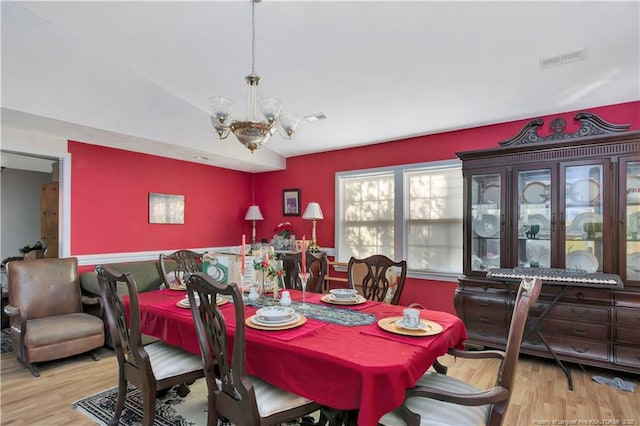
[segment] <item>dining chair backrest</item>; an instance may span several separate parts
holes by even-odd
[[[350,287],[358,289],[366,299],[398,305],[404,287],[407,271],[407,265],[405,260],[399,261],[395,261],[383,255],[373,255],[368,257],[359,259],[352,256],[348,262],[347,271],[348,282]]]
[[[108,327],[112,337],[116,357],[120,365],[128,365],[137,370],[143,370],[148,367],[148,357],[145,357],[140,326],[140,319],[137,287],[133,277],[129,272],[121,273],[105,265],[96,267],[102,302]],[[119,284],[125,286],[129,299],[129,316],[130,320],[128,325],[125,306],[118,292]]]
[[[170,278],[171,268],[167,265],[172,261],[175,265],[174,275],[178,281],[179,284],[185,275],[202,271],[202,260],[203,254],[188,250],[178,250],[170,254],[166,255],[162,253],[159,256],[159,262],[160,272],[165,282],[166,288],[171,288],[175,283]]]
[[[507,389],[511,392],[515,376],[515,371],[518,359],[530,308],[536,303],[540,294],[542,286],[542,280],[539,278],[522,278],[515,301],[505,351],[505,357],[501,365],[496,384]],[[493,411],[500,411],[500,407],[497,403]]]
[[[323,254],[317,254],[307,251],[306,256],[306,267],[311,276],[306,290],[315,293],[322,293],[325,278],[327,271],[327,257]],[[298,290],[302,290],[300,278],[298,274],[301,272],[302,252],[289,254],[282,256],[283,267],[286,273],[284,281],[286,288]]]
[[[252,384],[247,378],[246,371],[244,305],[241,293],[236,283],[223,284],[202,273],[193,273],[186,282],[192,315],[204,366],[205,377],[209,391],[209,398],[214,398],[214,405],[218,413],[237,425],[247,425],[260,424],[256,400]],[[220,297],[231,297],[234,309],[235,330],[232,347],[227,336],[227,321],[215,301]],[[200,302],[196,304],[196,296]]]

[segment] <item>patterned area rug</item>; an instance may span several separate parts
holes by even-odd
[[[204,379],[200,379],[190,386],[191,392],[184,398],[177,395],[176,387],[172,388],[163,396],[156,399],[156,414],[153,426],[191,426],[206,425],[207,419],[207,394],[206,383]],[[117,394],[117,388],[113,388],[74,402],[73,408],[89,417],[99,425],[107,426],[114,413]],[[128,392],[123,411],[119,422],[120,426],[134,426],[141,425],[143,417],[142,394],[137,388],[129,386]],[[309,417],[300,422],[286,424],[290,426],[306,425],[313,424],[314,419]],[[220,420],[217,426],[234,426],[228,421]]]
[[[8,328],[6,329],[2,329],[1,334],[1,353],[3,353],[12,352],[13,350],[11,342],[10,333],[10,329]]]

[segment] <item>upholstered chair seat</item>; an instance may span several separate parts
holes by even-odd
[[[416,397],[407,399],[406,404],[411,411],[421,415],[419,426],[484,426],[489,415],[491,404],[476,406],[464,406],[428,398]],[[428,372],[418,381],[417,385],[427,385],[438,388],[439,390],[456,394],[471,394],[483,391],[461,380],[433,372]],[[402,418],[400,408],[398,410],[385,415],[379,422],[386,426],[406,426],[406,422]]]
[[[147,345],[143,346],[149,357],[149,361],[154,376],[156,380],[160,380],[197,370],[202,369],[202,362],[199,356],[194,355],[187,353],[182,349],[174,346],[168,345],[160,341],[158,341]]]
[[[62,358],[70,356],[102,346],[104,342],[103,322],[99,318],[81,313],[72,313],[50,317],[27,320],[27,331],[24,338],[25,344],[28,348],[30,362],[39,362],[51,359]]]

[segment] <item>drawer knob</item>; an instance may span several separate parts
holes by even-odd
[[[586,348],[579,349],[572,345],[573,346],[571,346],[574,351],[581,354],[587,353],[589,349],[585,347]]]
[[[483,315],[482,315],[479,317],[480,321],[485,322],[489,322],[489,318],[487,316]]]
[[[491,303],[487,300],[483,300],[478,302],[478,305],[484,307],[488,307],[490,304]]]
[[[573,335],[580,336],[586,336],[587,334],[586,330],[578,330],[574,329],[573,331]]]

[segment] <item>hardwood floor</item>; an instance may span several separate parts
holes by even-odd
[[[568,391],[566,378],[558,367],[551,361],[522,356],[518,365],[515,388],[504,426],[577,424],[582,425],[629,425],[640,426],[640,389],[638,377],[619,374],[609,370],[591,369],[583,372],[577,365],[570,365],[574,382],[574,391]],[[3,354],[0,359],[0,422],[3,426],[66,425],[94,425],[87,417],[74,411],[70,406],[74,401],[117,385],[117,362],[112,352],[105,349],[101,351],[102,360],[95,362],[88,356],[80,356],[40,365],[41,377],[35,378],[17,361],[13,353]],[[449,374],[485,387],[492,385],[496,362],[455,359],[448,356],[441,358],[441,362],[449,367]],[[591,378],[594,374],[610,378],[617,376],[636,384],[636,393],[625,392],[610,386],[596,383]]]

